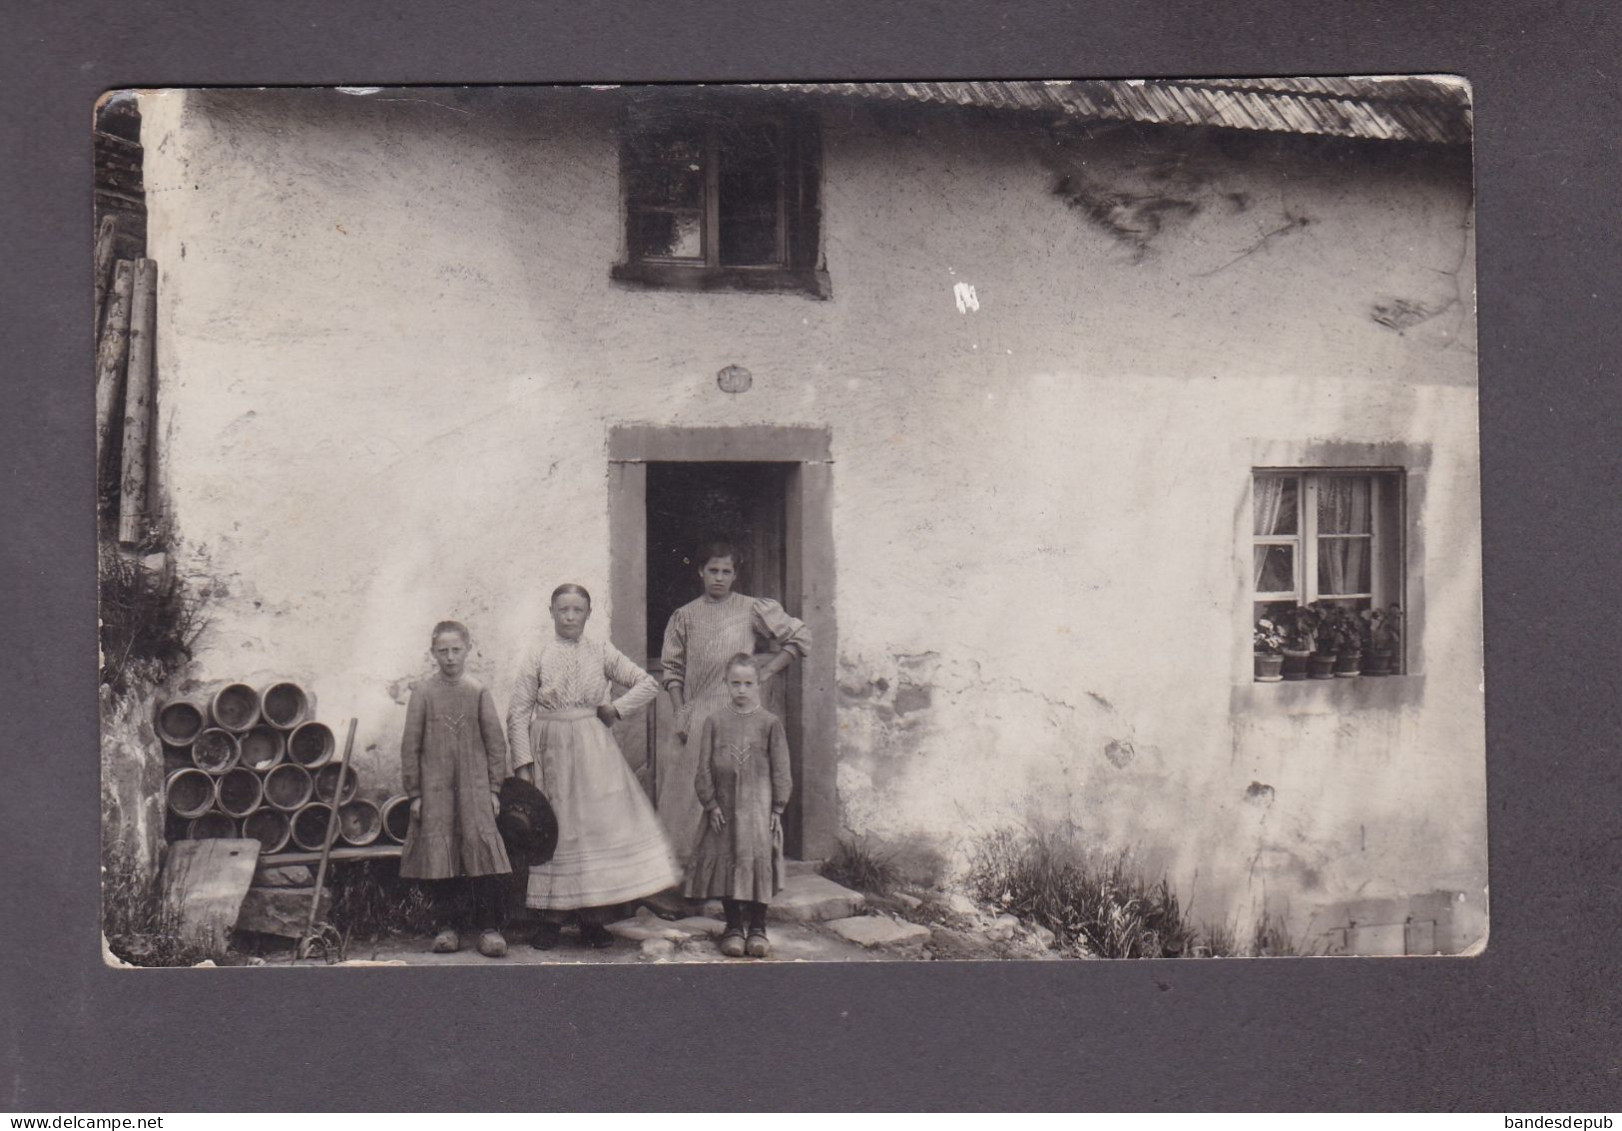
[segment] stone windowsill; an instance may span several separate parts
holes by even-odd
[[[1364,677],[1270,683],[1249,682],[1233,686],[1230,697],[1230,713],[1235,714],[1267,713],[1293,715],[1359,714],[1371,711],[1396,710],[1419,705],[1423,697],[1424,676],[1417,673],[1379,677]]]

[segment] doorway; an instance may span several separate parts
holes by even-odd
[[[729,541],[738,547],[742,559],[735,591],[778,600],[789,613],[805,621],[812,633],[812,653],[776,681],[766,705],[785,721],[796,787],[784,820],[788,855],[802,859],[827,857],[837,843],[834,659],[837,649],[833,604],[831,465],[828,430],[802,427],[678,428],[621,425],[610,430],[611,632],[615,645],[658,677],[664,630],[671,613],[700,594],[697,556],[704,541]],[[678,782],[660,771],[660,751],[675,740],[671,703],[663,692],[645,717],[622,725],[621,744],[655,801],[670,789],[691,790],[692,782]]]

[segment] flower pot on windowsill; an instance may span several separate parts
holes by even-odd
[[[1338,652],[1334,668],[1334,674],[1336,678],[1352,678],[1361,675],[1362,655],[1361,651]]]
[[[1277,653],[1255,652],[1254,657],[1254,677],[1256,682],[1280,682],[1283,678],[1281,672],[1285,657]]]
[[[1281,677],[1283,681],[1305,681],[1308,677],[1309,658],[1311,654],[1309,650],[1298,650],[1285,648],[1282,653]]]
[[[1394,674],[1394,652],[1387,650],[1373,650],[1365,654],[1364,663],[1362,674],[1365,676],[1382,677]]]
[[[1334,653],[1315,653],[1308,658],[1308,678],[1315,680],[1326,680],[1333,679],[1335,675],[1335,666],[1337,658]]]

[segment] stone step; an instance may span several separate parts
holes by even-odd
[[[864,916],[827,921],[824,925],[845,939],[867,948],[919,945],[931,937],[931,928],[878,915]]]
[[[786,876],[820,875],[824,861],[819,859],[802,860],[786,858],[784,862]]]
[[[790,873],[782,891],[777,894],[770,904],[769,918],[778,921],[823,921],[848,918],[862,914],[866,906],[866,897],[815,873],[796,875]]]

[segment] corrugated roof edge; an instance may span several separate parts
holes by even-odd
[[[1472,93],[1468,80],[1452,75],[1410,75],[1406,76],[1285,77],[919,82],[778,83],[753,85],[758,88],[833,96],[1058,114],[1072,120],[1124,121],[1177,126],[1213,126],[1243,130],[1455,145],[1469,144],[1472,137]]]

